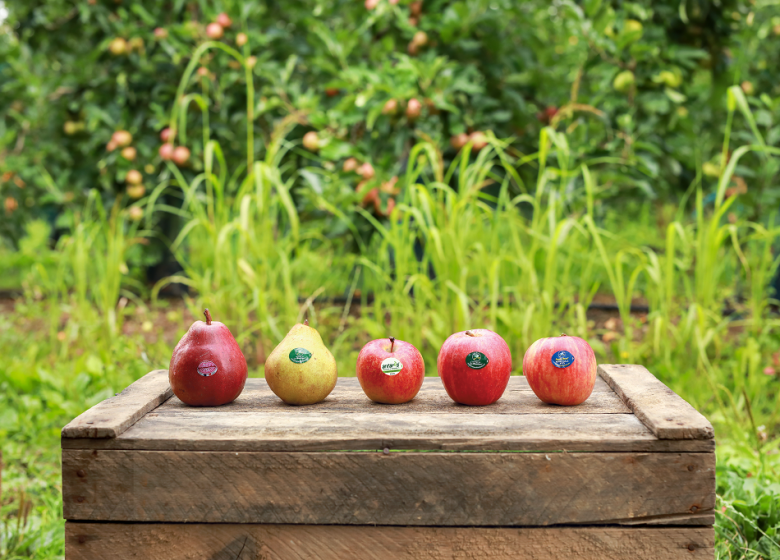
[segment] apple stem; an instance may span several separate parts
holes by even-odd
[[[560,337],[561,336],[567,336],[566,333],[561,333]]]
[[[206,323],[207,325],[211,325],[212,323],[212,317],[207,307],[204,311],[204,314],[206,319]]]
[[[304,325],[306,326],[310,325],[309,324],[308,318],[304,320]]]
[[[394,347],[395,337],[390,336],[389,339],[391,342],[391,346],[390,350],[391,354],[394,350]]]
[[[466,330],[464,334],[471,337],[476,337],[476,335],[469,330]]]

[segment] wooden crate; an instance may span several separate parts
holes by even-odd
[[[321,404],[293,408],[276,399],[263,379],[250,379],[238,401],[220,408],[191,408],[172,396],[164,369],[152,372],[114,397],[85,412],[62,430],[63,492],[67,560],[123,558],[164,559],[431,559],[480,558],[693,559],[714,557],[715,454],[712,427],[705,418],[640,365],[603,365],[592,397],[580,407],[559,407],[540,403],[523,377],[513,377],[502,400],[488,407],[466,407],[451,402],[438,378],[427,378],[417,398],[404,405],[379,405],[367,400],[355,378],[340,378],[332,394]]]

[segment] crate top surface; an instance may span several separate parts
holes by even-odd
[[[714,450],[713,430],[708,421],[643,367],[631,365],[601,365],[592,397],[580,406],[570,407],[547,405],[537,399],[523,376],[513,376],[501,400],[484,408],[459,405],[449,399],[439,377],[428,377],[414,401],[400,405],[384,405],[371,402],[363,393],[356,378],[340,378],[333,392],[320,404],[296,407],[284,404],[270,390],[264,379],[249,378],[241,396],[233,403],[219,407],[189,407],[177,399],[170,390],[166,370],[153,371],[117,395],[95,406],[62,429],[62,448],[81,449],[187,450],[198,451],[316,451],[398,449],[472,451],[601,451],[710,452]]]

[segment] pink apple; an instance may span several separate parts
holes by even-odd
[[[563,405],[577,405],[587,400],[593,390],[597,373],[597,364],[594,352],[590,345],[582,338],[564,335],[559,337],[543,338],[533,343],[525,353],[523,361],[523,372],[536,396],[545,403]]]
[[[488,405],[498,400],[504,392],[508,383],[512,368],[511,352],[507,344],[501,336],[494,332],[486,329],[475,329],[452,334],[444,343],[438,355],[437,366],[439,375],[449,396],[458,403],[469,405]]]
[[[408,402],[416,396],[422,384],[425,373],[425,366],[421,353],[411,344],[391,337],[386,339],[377,339],[366,344],[361,350],[358,356],[356,370],[358,379],[365,394],[373,401],[388,404],[398,404]]]

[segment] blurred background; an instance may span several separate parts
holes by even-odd
[[[0,441],[5,465],[0,503],[0,558],[62,558],[59,429],[72,418],[154,368],[166,368],[174,345],[205,307],[234,332],[254,376],[262,376],[264,359],[294,323],[308,317],[332,351],[342,376],[353,376],[358,350],[370,339],[392,335],[417,345],[432,376],[440,344],[454,331],[485,327],[501,333],[512,349],[518,375],[524,350],[536,339],[565,332],[588,339],[602,362],[641,363],[709,417],[715,427],[718,446],[717,555],[722,558],[780,559],[780,355],[776,293],[780,151],[780,4],[770,0],[543,1],[477,0],[323,0],[274,2],[223,0],[6,0],[0,3],[0,339]]]

